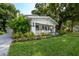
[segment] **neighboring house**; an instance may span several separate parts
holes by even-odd
[[[31,32],[32,32],[37,35],[43,32],[47,34],[50,33],[52,33],[54,36],[56,33],[56,26],[58,23],[53,19],[48,16],[43,16],[31,15],[26,15],[26,17],[31,19]]]
[[[79,25],[75,25],[73,28],[73,32],[79,32]]]

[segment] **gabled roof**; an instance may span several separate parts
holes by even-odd
[[[55,24],[58,24],[55,20],[48,16],[44,16],[32,15],[24,15],[28,18],[32,18],[31,19],[36,18],[40,18],[47,19],[51,19],[49,20]]]
[[[32,15],[26,15],[26,17],[31,18],[51,18],[48,16],[44,16]]]

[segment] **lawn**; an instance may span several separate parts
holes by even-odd
[[[20,42],[12,43],[10,48],[9,53],[8,55],[13,56],[71,56],[69,55],[73,56],[72,55],[78,56],[77,55],[79,56],[79,33],[69,33],[67,34],[61,35],[56,37],[52,37],[47,39],[37,40],[22,42]]]

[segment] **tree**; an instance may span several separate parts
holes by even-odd
[[[21,15],[17,17],[16,18],[9,21],[8,24],[10,28],[12,28],[14,33],[19,32],[25,33],[26,32],[30,31],[30,25],[31,27],[30,23],[30,19],[24,17],[24,16]]]
[[[78,21],[79,22],[78,18],[79,20],[79,15],[78,17],[79,13],[79,4],[75,3],[73,3],[75,4],[72,3],[68,4],[68,6],[67,11],[69,12],[67,12],[69,17],[68,17],[70,21],[71,19],[71,31],[73,31],[74,22]]]
[[[3,31],[7,31],[5,29],[7,20],[9,20],[15,17],[16,15],[16,9],[14,5],[13,4],[5,3],[0,3],[0,20],[2,20],[2,26],[1,26],[3,30]]]
[[[35,7],[36,9],[37,10],[33,10],[32,13],[32,14],[39,15],[48,15],[46,14],[48,10],[47,5],[46,3],[36,3]]]

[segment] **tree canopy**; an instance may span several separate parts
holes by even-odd
[[[9,3],[0,3],[0,19],[2,22],[1,21],[2,27],[1,25],[2,29],[0,27],[0,30],[6,31],[5,29],[6,25],[5,27],[6,24],[6,21],[11,19],[15,17],[17,12],[17,11],[14,5]]]

